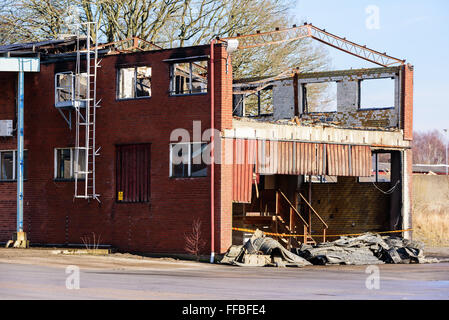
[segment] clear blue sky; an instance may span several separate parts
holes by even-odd
[[[367,1],[361,0],[319,0],[315,1],[305,0],[292,0],[295,4],[294,14],[299,24],[302,20],[312,23],[318,27],[352,41],[398,58],[405,59],[414,66],[414,129],[422,131],[437,129],[449,128],[449,1],[445,0],[424,1],[414,0]],[[332,48],[328,48],[332,61],[332,69],[375,67],[375,65],[340,52]],[[368,28],[366,22],[373,12],[367,13],[365,8],[375,5],[379,10],[378,29]]]

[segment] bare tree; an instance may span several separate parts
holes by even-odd
[[[413,163],[418,164],[445,164],[446,161],[445,156],[446,144],[443,136],[437,129],[432,131],[422,132],[414,132],[413,149]]]
[[[71,33],[70,24],[77,22],[97,22],[99,29],[99,42],[109,42],[122,40],[135,36],[154,42],[164,47],[186,46],[207,43],[214,37],[225,37],[253,33],[257,30],[266,31],[289,26],[294,22],[289,13],[293,2],[286,0],[70,0],[5,0],[4,5],[0,6],[0,43],[9,43],[21,41],[34,41],[41,39],[55,38],[62,33]],[[299,67],[301,72],[322,70],[328,64],[327,53],[319,46],[313,45],[309,38],[288,43],[238,51],[232,57],[235,78],[260,75],[277,74],[291,67]]]
[[[206,243],[202,238],[201,225],[201,220],[198,218],[192,222],[192,230],[189,234],[185,234],[184,239],[185,237],[185,251],[195,256],[197,260],[199,260],[200,254]]]

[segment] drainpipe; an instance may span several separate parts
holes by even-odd
[[[18,74],[18,112],[17,149],[17,181],[17,233],[23,232],[23,163],[24,141],[24,71],[20,70]]]
[[[214,220],[215,212],[214,214],[215,209],[214,196],[214,184],[215,180],[214,173],[214,167],[215,163],[214,158],[214,97],[215,99],[214,90],[214,49],[215,39],[212,39],[210,46],[210,76],[211,82],[210,80],[211,86],[210,90],[211,108],[211,151],[210,149],[211,155],[211,186],[210,184],[211,192],[211,248],[210,263],[214,263]]]

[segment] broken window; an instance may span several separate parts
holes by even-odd
[[[151,67],[145,66],[141,66],[139,67],[131,67],[123,68],[119,69],[118,90],[118,99],[130,99],[147,97],[151,97],[151,79],[152,71]]]
[[[151,161],[150,154],[150,144],[130,144],[128,145],[121,145],[117,146],[116,161],[116,189],[117,201],[122,202],[132,202],[136,203],[141,202],[150,202],[150,165]]]
[[[0,151],[0,181],[11,181],[16,180],[18,176],[17,157],[17,151],[10,150],[12,151]],[[27,180],[27,152],[25,149],[24,154],[24,161],[23,178]]]
[[[367,109],[390,108],[394,108],[395,102],[394,95],[395,97],[395,80],[392,78],[381,78],[379,79],[367,79],[360,81],[359,86],[360,94],[359,103],[360,109]]]
[[[72,102],[72,98],[74,93],[73,76],[72,72],[67,72],[63,73],[59,73],[55,75],[55,103],[58,107],[58,105],[68,101]]]
[[[372,154],[372,173],[370,177],[359,177],[359,182],[391,182],[391,153],[386,152],[382,153],[377,152]]]
[[[207,176],[207,166],[204,160],[204,154],[208,151],[207,143],[195,142],[193,143],[175,143],[170,145],[170,176],[175,178],[192,177],[203,177]]]
[[[244,112],[245,116],[254,116],[273,115],[273,86],[269,86],[265,88],[254,93],[251,93],[244,96]]]
[[[72,106],[74,100],[81,100],[86,99],[87,93],[88,81],[86,73],[81,73],[78,77],[69,71],[55,74],[55,107],[67,107]]]
[[[323,112],[337,112],[337,82],[321,82],[319,83],[305,83],[302,85],[303,95],[303,109],[304,113]]]
[[[75,178],[75,171],[79,172],[86,170],[86,163],[85,150],[81,149],[78,150],[78,162],[76,156],[76,148],[56,148],[55,151],[55,174],[54,172],[55,179],[64,180],[70,180]],[[85,174],[78,174],[78,179],[84,179]]]
[[[208,73],[207,64],[207,60],[202,61],[196,61],[181,63],[175,63],[170,66],[170,95],[180,95],[200,93],[207,93],[207,85],[208,80],[207,77]]]

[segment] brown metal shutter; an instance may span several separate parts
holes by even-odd
[[[233,201],[241,203],[250,203],[251,201],[253,179],[254,165],[256,162],[257,142],[256,140],[234,139],[233,162]]]
[[[135,144],[133,145],[121,145],[117,146],[116,161],[116,192],[117,200],[119,192],[123,192],[123,202],[149,202],[150,184],[150,144]]]
[[[349,160],[350,155],[349,151],[350,147],[348,145],[344,145],[328,144],[326,147],[327,169],[327,174],[331,176],[351,176],[350,167],[350,158]]]
[[[351,176],[357,176],[370,177],[372,172],[372,159],[371,150],[369,146],[351,146]]]

